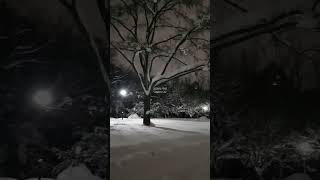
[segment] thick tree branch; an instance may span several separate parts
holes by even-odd
[[[250,29],[248,32],[244,33],[239,36],[232,39],[231,37],[226,38],[222,40],[214,42],[214,40],[211,44],[210,48],[215,49],[221,49],[226,48],[231,46],[245,41],[253,38],[260,35],[265,34],[272,32],[279,31],[277,30],[282,30],[286,28],[296,27],[297,23],[298,22],[287,22],[289,23],[284,23],[280,25],[276,26],[272,26],[250,31]],[[225,40],[226,39],[228,40]]]
[[[167,1],[158,11],[158,3],[155,3],[154,8],[154,16],[153,16],[149,25],[147,28],[148,32],[147,30],[148,35],[147,38],[147,42],[152,43],[154,38],[154,36],[157,26],[156,26],[159,19],[161,15],[168,11],[173,10],[173,8],[179,3],[172,1]]]
[[[109,44],[124,58],[131,66],[133,62],[131,62],[131,60],[124,54],[122,50],[112,43]]]
[[[154,56],[151,60],[151,62],[149,68],[149,73],[150,75],[153,67],[153,65],[155,60],[159,58],[163,57],[167,58],[171,56],[167,55],[159,54],[161,55]],[[184,65],[188,65],[186,63],[179,59],[175,57],[173,59],[179,62]]]
[[[138,38],[135,32],[131,30],[128,26],[126,26],[124,22],[123,23],[120,19],[113,17],[111,18],[115,21],[128,31],[137,42],[139,42]]]
[[[177,71],[171,74],[168,74],[162,75],[153,81],[153,83],[156,87],[157,86],[167,82],[180,77],[191,73],[194,72],[202,70],[207,64],[199,64],[197,65],[190,65],[177,70]]]
[[[173,36],[166,39],[162,41],[157,42],[151,45],[151,47],[154,47],[160,44],[165,43],[178,37],[182,36],[182,34],[177,34]]]
[[[248,13],[248,10],[245,8],[236,3],[231,1],[232,0],[222,0],[225,2],[235,8],[239,10],[244,13]]]
[[[217,36],[219,37],[215,37],[210,41],[217,42],[222,41],[228,38],[233,38],[231,37],[237,36],[254,31],[263,29],[274,25],[280,21],[287,18],[293,16],[300,15],[303,13],[300,11],[296,10],[281,14],[280,15],[266,22],[262,23],[243,28],[233,31]]]
[[[119,37],[120,37],[122,41],[126,41],[125,40],[124,36],[123,36],[118,28],[112,23],[110,23],[113,28],[117,33]]]

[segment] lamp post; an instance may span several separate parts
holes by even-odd
[[[125,89],[121,89],[119,92],[120,96],[124,98],[128,96],[128,91]],[[123,110],[122,112],[121,110],[121,115],[123,121],[124,114]]]

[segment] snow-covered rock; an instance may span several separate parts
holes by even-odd
[[[127,118],[130,119],[136,119],[141,118],[136,114],[132,114]]]
[[[299,173],[295,173],[297,174],[293,174],[287,177],[285,180],[312,180],[307,174]]]
[[[57,180],[102,180],[102,179],[98,177],[93,175],[89,169],[83,164],[81,164],[81,165],[73,167],[70,167],[66,169],[61,173],[58,175]]]

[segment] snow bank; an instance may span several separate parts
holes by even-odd
[[[203,116],[198,119],[201,121],[210,121],[210,119],[205,116]]]
[[[57,180],[102,180],[102,179],[98,177],[93,175],[87,167],[83,164],[81,164],[81,165],[73,167],[70,167],[65,170],[61,173],[59,174]]]
[[[140,118],[139,115],[135,114],[131,114],[128,118],[129,119],[139,119]]]
[[[286,178],[285,180],[313,180],[306,174],[301,173],[297,173],[292,175],[291,175]]]

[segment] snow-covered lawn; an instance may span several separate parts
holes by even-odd
[[[196,121],[196,119],[191,120],[187,120],[181,119],[182,120],[162,119],[151,119],[154,126],[150,127],[144,126],[142,123],[142,119],[128,119],[126,118],[122,120],[121,118],[117,119],[113,118],[110,121],[111,133],[110,131],[111,139],[111,147],[125,146],[130,145],[136,145],[141,143],[152,142],[163,140],[169,140],[171,141],[175,139],[184,137],[188,136],[201,135],[209,135],[210,131],[210,125],[209,121],[204,122],[202,121]]]
[[[111,167],[111,180],[124,180],[122,179],[134,180],[209,180],[210,154],[210,144],[209,140],[210,130],[210,125],[209,121],[202,121],[186,119],[151,119],[154,126],[150,127],[142,125],[142,119],[111,119]]]

